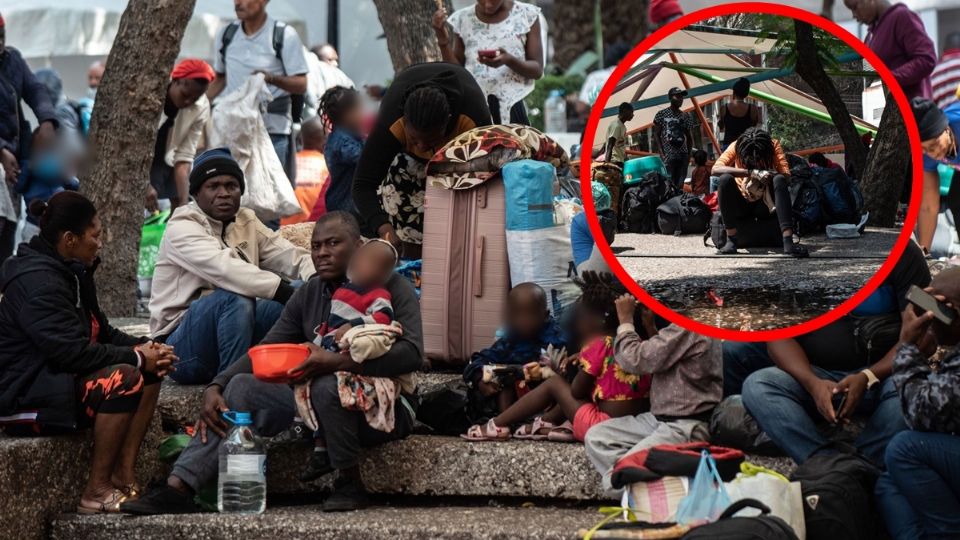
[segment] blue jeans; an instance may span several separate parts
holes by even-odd
[[[898,434],[890,441],[885,454],[887,471],[881,476],[876,485],[876,496],[889,533],[895,540],[932,539],[944,540],[960,538],[960,436],[947,434],[905,431]]]
[[[827,439],[819,433],[814,418],[821,418],[812,397],[790,374],[776,367],[762,369],[749,376],[744,384],[742,396],[744,405],[773,442],[798,463],[802,463],[819,447],[826,443]],[[903,419],[898,394],[890,377],[869,391],[865,392],[855,412],[861,415],[870,415],[870,419],[854,444],[867,457],[880,467],[883,463],[884,451],[890,439],[899,432],[908,429]],[[857,372],[831,371],[811,366],[817,377],[838,382],[848,375]]]
[[[748,376],[757,371],[774,365],[767,351],[766,343],[760,342],[747,342],[725,341],[722,344],[724,397],[742,394],[743,385]]]
[[[175,381],[182,384],[207,384],[218,374],[244,355],[252,345],[259,343],[279,318],[283,308],[282,304],[270,300],[254,299],[218,289],[216,291],[195,301],[190,305],[176,330],[167,338],[166,343],[174,348],[179,360],[175,365],[176,370],[169,375]]]

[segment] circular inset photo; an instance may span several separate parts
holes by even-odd
[[[606,264],[643,301],[669,320],[714,337],[751,341],[790,337],[814,330],[850,312],[881,286],[906,249],[921,251],[909,238],[919,207],[920,148],[915,125],[905,95],[883,63],[855,37],[830,21],[800,10],[767,4],[724,5],[690,14],[659,30],[628,55],[601,91],[585,132],[580,167],[590,227]]]

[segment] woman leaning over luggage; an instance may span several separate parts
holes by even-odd
[[[476,79],[487,98],[494,123],[530,124],[523,99],[533,91],[535,81],[542,77],[544,59],[540,20],[540,8],[529,3],[512,0],[477,0],[474,5],[457,10],[448,17],[443,7],[434,14],[432,23],[444,61],[464,66]]]
[[[778,140],[772,138],[768,132],[756,127],[749,127],[732,145],[727,148],[713,166],[712,174],[719,177],[718,191],[719,209],[729,238],[719,251],[724,254],[736,254],[739,247],[762,246],[776,242],[773,222],[774,213],[780,228],[784,255],[800,258],[809,256],[807,250],[793,239],[794,226],[789,191],[789,167],[784,153]]]
[[[120,503],[139,494],[134,472],[135,461],[157,403],[160,378],[168,372],[175,358],[171,348],[150,343],[144,338],[134,338],[112,327],[99,306],[92,276],[99,262],[101,226],[94,204],[76,192],[62,192],[52,197],[48,203],[36,202],[31,210],[40,216],[40,233],[0,268],[0,329],[0,424],[9,435],[51,434],[64,433],[93,424],[94,449],[88,481],[77,509],[81,513],[117,512]]]
[[[364,233],[386,239],[399,249],[403,259],[419,259],[423,226],[423,206],[426,182],[426,163],[447,143],[459,135],[476,127],[490,125],[491,119],[486,97],[471,74],[459,66],[446,63],[425,63],[410,66],[398,74],[388,90],[381,104],[376,124],[365,145],[354,175],[353,194],[357,210],[364,219]]]

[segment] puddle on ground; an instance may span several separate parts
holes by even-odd
[[[645,290],[668,307],[696,321],[716,327],[748,331],[766,330],[786,327],[805,322],[832,309],[853,295],[857,289],[846,287],[818,288],[798,290],[776,286],[744,288],[714,288],[678,285],[664,286],[653,285]]]

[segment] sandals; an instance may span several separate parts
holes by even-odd
[[[548,433],[547,440],[554,442],[574,442],[575,440],[573,432],[573,424],[568,420],[563,423],[556,426]]]
[[[88,515],[111,513],[119,513],[121,504],[127,500],[127,496],[119,489],[115,489],[109,493],[106,499],[98,501],[87,501],[82,498],[77,508],[77,514]]]
[[[542,417],[536,417],[531,424],[525,424],[520,427],[514,432],[513,437],[522,440],[529,440],[540,441],[548,439],[550,432],[557,427],[553,424],[543,420]]]
[[[469,428],[466,434],[462,434],[461,438],[472,442],[489,441],[499,441],[511,439],[510,429],[496,426],[491,418],[486,425],[474,425]]]

